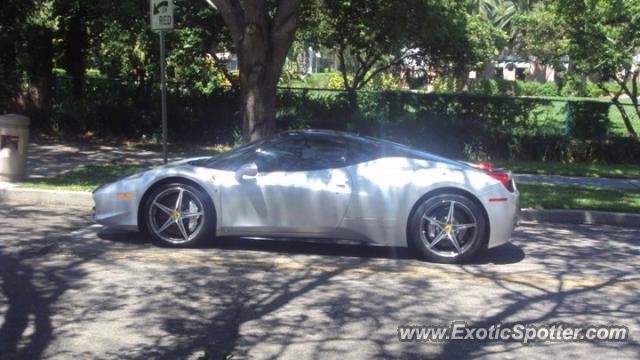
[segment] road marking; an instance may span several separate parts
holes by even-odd
[[[284,258],[260,259],[250,258],[236,259],[228,257],[201,255],[195,255],[183,252],[168,253],[151,250],[133,251],[122,254],[116,254],[110,257],[115,259],[157,263],[171,261],[171,262],[202,266],[207,265],[248,267],[288,271],[296,271],[309,270],[327,273],[335,272],[345,275],[364,275],[410,277],[417,277],[432,280],[452,280],[481,282],[506,282],[515,285],[534,285],[538,287],[548,287],[565,291],[570,289],[587,288],[603,288],[621,290],[640,290],[640,279],[636,278],[617,279],[613,280],[606,277],[567,277],[557,278],[550,276],[530,274],[496,273],[477,273],[460,271],[460,268],[454,265],[444,265],[430,264],[432,267],[401,266],[397,269],[380,269],[375,266],[388,267],[389,264],[363,264],[352,267],[344,267],[337,265],[316,264]]]

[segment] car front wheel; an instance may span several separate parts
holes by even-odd
[[[412,244],[422,257],[434,262],[455,263],[466,261],[476,256],[485,246],[486,242],[487,226],[485,218],[481,209],[475,202],[464,196],[456,194],[443,194],[425,200],[416,210],[411,218],[409,231]]]
[[[215,214],[212,203],[208,196],[200,189],[184,183],[172,183],[161,186],[153,191],[145,205],[144,218],[146,231],[157,244],[175,247],[185,247],[192,246],[210,236],[212,232]]]

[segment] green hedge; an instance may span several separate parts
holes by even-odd
[[[438,78],[433,83],[435,93],[455,93],[461,88],[470,93],[488,95],[528,96],[533,97],[579,97],[598,98],[607,95],[605,91],[599,87],[597,83],[585,81],[577,77],[567,76],[563,81],[542,83],[535,81],[509,81],[501,79],[483,79],[467,80],[464,87],[458,84],[456,80]],[[611,92],[618,91],[619,85],[614,82],[605,82],[601,84]]]
[[[36,131],[52,131],[65,134],[82,134],[89,133],[130,138],[160,136],[160,96],[157,84],[143,84],[125,81],[121,82],[104,79],[91,79],[86,83],[84,99],[78,99],[71,94],[70,78],[58,77],[55,82],[51,115],[47,119],[37,118],[33,119],[32,126]],[[168,123],[171,136],[174,140],[186,139],[203,140],[219,143],[233,143],[239,130],[239,98],[234,92],[224,89],[218,89],[207,95],[198,94],[177,84],[169,84],[168,103]]]
[[[396,91],[347,93],[339,91],[283,90],[278,93],[277,125],[279,129],[317,128],[342,130],[389,139],[454,158],[514,160],[598,161],[609,163],[639,163],[639,142],[628,138],[607,136],[606,103],[583,101],[560,101],[547,99],[465,94],[422,94]],[[140,84],[117,83],[99,80],[88,84],[87,93],[83,101],[76,100],[68,93],[65,79],[58,79],[52,114],[48,121],[33,124],[42,129],[50,128],[67,133],[87,133],[132,137],[159,136],[160,103],[157,91],[143,88]],[[240,138],[239,98],[233,91],[220,89],[209,95],[194,95],[192,91],[171,83],[168,99],[169,134],[172,140],[232,144]]]
[[[615,137],[599,140],[579,140],[557,135],[544,136],[536,135],[524,135],[505,139],[506,146],[499,149],[493,149],[493,154],[501,159],[508,158],[512,160],[537,161],[582,162],[595,162],[609,164],[640,164],[640,142],[629,137]]]
[[[606,136],[608,103],[585,101],[558,102],[550,100],[506,97],[478,96],[466,94],[417,94],[402,92],[362,92],[355,95],[356,108],[352,106],[355,100],[344,93],[334,92],[304,91],[296,92],[281,92],[278,125],[283,129],[308,128],[320,128],[353,131],[366,135],[386,138],[439,154],[455,158],[508,160],[540,160],[573,162],[640,163],[640,143],[632,138]]]
[[[544,97],[552,97],[560,95],[558,85],[552,82],[544,83],[540,83],[536,81],[517,81],[495,80],[476,80],[469,85],[470,91],[491,95],[506,95],[521,96]],[[479,91],[479,90],[490,88],[491,92]],[[478,89],[478,81],[480,85]]]
[[[597,139],[602,139],[607,137],[610,125],[609,116],[609,112],[610,104],[608,103],[581,101],[573,101],[566,104],[566,130],[568,135],[573,138],[582,140]]]

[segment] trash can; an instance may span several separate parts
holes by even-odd
[[[0,181],[18,181],[25,175],[25,166],[27,154],[27,149],[29,133],[29,125],[30,121],[28,117],[15,114],[9,114],[7,115],[0,115]]]

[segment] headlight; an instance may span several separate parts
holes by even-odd
[[[142,177],[143,174],[149,170],[147,169],[143,169],[145,170],[141,170],[134,173],[126,176],[117,180],[118,181],[126,179],[136,179]]]
[[[131,174],[126,175],[113,181],[111,181],[101,185],[92,192],[95,193],[105,187],[123,180],[133,180],[141,177],[150,169],[143,169],[135,172]]]

